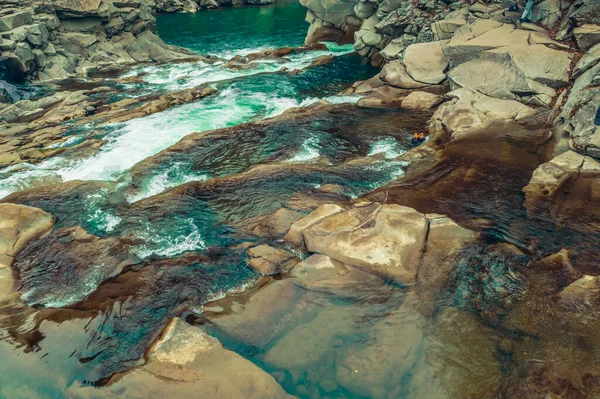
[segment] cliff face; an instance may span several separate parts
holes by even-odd
[[[3,0],[0,12],[0,78],[13,81],[62,79],[73,76],[84,76],[90,69],[100,66],[119,66],[141,62],[155,61],[160,62],[190,57],[188,52],[165,44],[154,34],[155,20],[153,13],[155,5],[154,0]]]
[[[305,42],[310,43],[322,40],[330,40],[334,41],[347,40],[349,35],[353,35],[356,50],[369,59],[373,65],[380,66],[388,61],[401,58],[402,52],[411,44],[450,39],[458,28],[480,19],[487,19],[508,24],[517,23],[525,8],[525,1],[521,0],[506,4],[495,1],[472,2],[445,0],[414,1],[392,0],[300,0],[303,5],[308,8],[307,21],[311,24]],[[556,31],[556,39],[568,41],[577,40],[583,50],[589,49],[594,42],[591,38],[598,35],[598,24],[600,20],[600,0],[546,0],[537,3],[532,7],[531,21],[539,26]]]

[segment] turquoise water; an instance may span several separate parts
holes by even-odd
[[[161,15],[157,20],[157,32],[167,43],[188,48],[203,54],[208,54],[226,58],[238,54],[242,54],[259,50],[291,46],[296,47],[303,44],[306,33],[306,24],[303,19],[307,10],[296,1],[290,0],[282,0],[275,4],[258,7],[242,7],[224,8],[203,11],[194,15],[184,14],[173,14]]]

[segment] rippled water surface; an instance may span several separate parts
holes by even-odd
[[[41,208],[58,217],[55,229],[22,252],[14,264],[22,301],[0,305],[0,398],[85,398],[81,387],[93,388],[91,397],[113,397],[115,381],[127,381],[127,372],[144,365],[144,354],[171,317],[180,317],[217,338],[225,345],[268,372],[289,393],[300,398],[405,398],[409,399],[582,398],[599,387],[600,327],[595,295],[576,307],[557,300],[568,279],[580,276],[557,258],[541,259],[565,248],[573,259],[594,271],[598,260],[598,221],[584,218],[558,226],[546,219],[528,217],[522,190],[543,158],[528,147],[512,142],[473,143],[472,148],[446,149],[444,158],[428,164],[432,156],[411,140],[412,133],[425,130],[431,113],[359,108],[358,97],[336,95],[356,81],[369,78],[377,72],[349,47],[328,43],[326,50],[293,53],[281,59],[263,59],[244,69],[225,68],[225,63],[234,56],[302,44],[306,32],[305,9],[293,0],[262,7],[236,7],[157,17],[158,33],[166,42],[218,57],[221,61],[144,66],[123,73],[118,99],[165,93],[206,84],[217,89],[214,95],[141,118],[103,125],[71,125],[61,146],[71,148],[89,139],[104,141],[97,151],[68,151],[37,164],[21,164],[0,170],[0,199]],[[421,286],[407,286],[352,268],[310,287],[289,276],[261,277],[247,266],[246,247],[261,243],[282,244],[257,233],[261,219],[282,208],[300,218],[322,203],[343,203],[363,197],[411,206],[421,212],[443,214],[482,235],[462,249],[451,264],[442,254],[432,273],[447,270],[446,278],[429,298]],[[525,137],[548,127],[535,125],[515,128]],[[318,56],[334,55],[326,65],[309,66]]]

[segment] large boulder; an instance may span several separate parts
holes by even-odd
[[[428,224],[428,220],[426,216],[412,209],[395,205],[384,205],[378,208],[376,205],[362,208],[357,207],[345,212],[328,217],[318,224],[303,231],[303,236],[308,251],[320,253],[346,264],[396,277],[406,283],[413,283],[415,279],[421,254],[424,249]],[[373,217],[372,226],[368,218]]]
[[[438,84],[445,80],[446,76],[445,72],[449,62],[449,58],[443,53],[443,49],[448,41],[435,41],[437,42],[412,44],[406,48],[403,58],[403,62],[409,75],[416,81],[429,84]]]
[[[556,94],[552,87],[560,87],[568,84],[571,55],[567,52],[548,49],[541,46],[525,46],[503,48],[483,52],[479,57],[464,63],[451,70],[448,75],[452,89],[464,88],[501,99],[517,99],[523,102],[539,105],[550,106]]]
[[[428,237],[433,220],[438,220],[439,216],[434,215],[430,217],[404,206],[372,203],[373,204],[359,204],[347,211],[333,214],[302,230],[302,234],[308,252],[318,253],[326,256],[332,260],[351,267],[357,268],[387,277],[393,277],[405,284],[414,284],[424,253],[437,250],[429,244]],[[445,253],[450,254],[461,245],[450,247],[447,242],[444,249]],[[448,234],[449,239],[453,234]]]
[[[384,82],[391,86],[404,89],[420,89],[429,86],[430,84],[419,82],[412,78],[408,73],[405,65],[400,60],[396,60],[388,63],[384,66],[379,76]]]
[[[464,89],[458,89],[447,94],[452,100],[441,105],[434,114],[430,128],[430,135],[435,142],[443,142],[449,139],[453,141],[466,139],[475,134],[479,135],[488,127],[497,121],[508,122],[519,122],[536,114],[535,110],[517,101],[499,99],[487,96],[477,92]]]

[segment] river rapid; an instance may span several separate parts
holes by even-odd
[[[524,188],[543,159],[544,139],[535,150],[524,137],[547,137],[547,123],[534,120],[519,126],[500,123],[489,128],[483,141],[449,144],[442,149],[412,141],[413,133],[427,131],[432,112],[359,108],[359,95],[339,95],[355,83],[379,73],[349,46],[330,43],[315,49],[294,51],[282,57],[265,56],[246,65],[234,64],[247,55],[269,50],[302,46],[306,34],[305,9],[294,0],[284,0],[262,7],[227,7],[190,14],[158,15],[157,30],[163,41],[209,57],[199,61],[139,66],[105,78],[114,102],[147,98],[205,86],[215,89],[213,94],[143,116],[121,121],[65,122],[63,137],[49,148],[65,150],[40,162],[20,163],[0,170],[0,200],[38,207],[57,217],[55,229],[20,252],[14,264],[20,300],[0,304],[0,398],[106,398],[133,392],[161,392],[158,386],[132,384],[148,364],[149,351],[171,318],[179,318],[210,335],[269,374],[289,394],[301,398],[540,398],[553,391],[575,398],[600,386],[597,291],[588,303],[569,301],[583,294],[563,289],[581,276],[561,253],[593,270],[599,259],[597,221],[577,217],[557,226],[546,214],[535,218],[526,211]],[[293,270],[266,277],[248,265],[247,249],[264,243],[289,250],[303,260],[308,256],[280,240],[291,224],[324,203],[379,210],[371,201],[408,206],[426,215],[430,224],[446,215],[459,225],[451,228],[476,232],[451,261],[438,252],[423,286],[405,285],[385,275],[342,267],[336,272],[317,269],[315,281],[292,277]],[[452,240],[427,236],[429,246],[452,250]],[[91,84],[76,80],[62,83],[64,88]],[[509,132],[510,140],[494,141]]]

